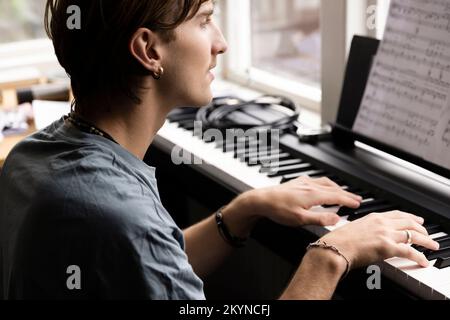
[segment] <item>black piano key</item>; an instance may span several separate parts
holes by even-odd
[[[395,210],[399,207],[389,204],[380,204],[380,205],[363,209],[358,209],[354,211],[355,212],[348,216],[348,221],[354,221],[374,212],[380,213]]]
[[[260,158],[268,156],[273,156],[279,154],[283,154],[283,151],[280,149],[266,149],[268,150],[263,149],[261,150],[253,151],[253,152],[246,154],[245,155],[240,157],[241,161],[248,161],[251,159],[256,158]]]
[[[342,206],[341,206],[337,213],[338,215],[342,217],[351,215],[352,214],[353,214],[355,209],[350,208]],[[335,205],[330,205],[330,207],[333,207],[337,205]]]
[[[222,151],[222,152],[227,153],[225,152],[244,153],[247,151],[245,150],[257,148],[259,147],[258,144],[242,144],[238,143],[240,144],[227,144],[223,146]]]
[[[327,173],[325,171],[321,170],[316,170],[316,172],[313,172],[308,175],[309,177],[314,178],[320,178],[325,177],[323,176]]]
[[[286,159],[290,157],[290,154],[288,153],[279,153],[281,154],[268,155],[266,156],[249,158],[248,162],[246,163],[250,166],[256,166],[262,164],[267,164],[271,162],[280,161],[278,160]]]
[[[235,157],[242,157],[252,153],[255,153],[260,151],[264,151],[272,149],[280,150],[277,148],[273,148],[270,146],[261,146],[257,144],[251,144],[247,146],[237,145],[238,149],[235,150]]]
[[[326,209],[333,208],[338,206],[340,206],[335,204],[331,205],[324,205],[326,204],[322,205],[322,207]]]
[[[423,253],[424,252],[427,250],[428,250],[428,249],[422,246],[416,245],[412,245],[413,248],[418,251]]]
[[[241,144],[246,145],[244,144],[248,142],[248,137],[236,137],[233,139],[223,139],[216,141],[216,147],[219,148],[225,148],[226,145],[231,145],[229,146],[233,147],[236,145]],[[255,138],[254,141],[257,141]]]
[[[342,179],[332,174],[326,174],[322,177],[326,177],[328,178],[335,183],[339,185],[344,185],[345,183]]]
[[[254,139],[239,139],[237,140],[227,140],[223,141],[223,140],[217,142],[217,147],[220,148],[226,148],[233,149],[237,147],[241,148],[240,149],[251,146],[259,146],[261,143],[261,141]]]
[[[281,150],[276,148],[272,148],[271,146],[262,146],[255,144],[245,145],[247,146],[238,145],[236,146],[234,151],[241,159],[248,155],[252,154],[252,152],[256,156],[258,152],[263,152],[269,150],[270,150],[281,152]]]
[[[431,235],[444,231],[443,230],[441,226],[437,224],[425,224],[424,226],[430,236]]]
[[[450,247],[450,238],[442,241],[437,241],[435,238],[435,242],[436,241],[439,243],[440,247],[440,248],[449,247]]]
[[[304,176],[308,176],[318,174],[325,174],[325,171],[321,170],[310,170],[312,171],[308,171],[301,173],[296,173],[283,176],[281,183],[284,183],[295,179]]]
[[[303,163],[299,164],[293,165],[277,168],[273,170],[267,174],[270,178],[274,177],[278,177],[295,173],[298,173],[308,171],[310,171],[315,168],[312,164],[308,163]]]
[[[253,151],[249,153],[245,153],[244,155],[239,157],[242,162],[247,162],[251,160],[249,159],[262,157],[266,156],[269,156],[282,153],[282,150],[280,149],[272,149],[262,148],[261,150]]]
[[[237,152],[242,152],[250,148],[256,148],[260,147],[261,143],[260,141],[256,140],[248,140],[246,141],[240,141],[232,142],[232,141],[224,143],[223,142],[219,142],[216,144],[218,148],[222,148],[223,152],[228,152],[232,151]]]
[[[354,192],[350,192],[352,193],[360,196],[364,199],[374,198],[373,194],[368,191],[358,191]]]
[[[440,238],[436,238],[433,240],[443,245],[444,244],[448,244],[446,243],[450,244],[450,235],[445,235],[447,236],[438,237]]]
[[[347,183],[347,188],[346,186],[345,190],[352,193],[364,192],[365,191],[357,187],[355,187],[349,186]]]
[[[272,169],[273,169],[285,166],[299,164],[303,162],[301,159],[287,159],[289,160],[285,160],[272,163],[268,164],[263,164],[261,170],[260,168],[260,173],[264,173],[269,171]]]
[[[374,199],[374,200],[366,202],[361,203],[360,207],[355,209],[353,208],[343,207],[339,210],[338,215],[343,216],[345,216],[353,214],[358,210],[370,209],[370,208],[379,206],[380,205],[385,205],[388,203],[384,200],[380,199]]]
[[[430,261],[434,260],[438,258],[446,258],[450,257],[450,247],[443,247],[436,251],[428,250],[425,251],[424,254],[429,261]]]
[[[449,267],[450,267],[450,257],[443,258],[439,257],[441,258],[437,258],[437,260],[433,266],[439,269],[443,269]]]
[[[271,147],[265,147],[253,146],[249,146],[251,147],[235,150],[234,152],[234,156],[235,158],[239,158],[242,162],[245,158],[252,156],[254,156],[258,154],[258,152],[266,152],[271,149],[269,148]]]

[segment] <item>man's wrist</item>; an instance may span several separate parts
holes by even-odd
[[[335,276],[339,281],[346,272],[347,268],[347,261],[341,256],[330,250],[319,248],[311,248],[305,255],[304,260],[308,261],[312,264],[319,267],[319,266],[325,270],[323,271]]]
[[[314,248],[307,252],[303,258],[300,265],[288,287],[280,298],[281,300],[312,299],[316,300],[321,299],[331,299],[338,283],[345,271],[346,263],[339,255],[334,254],[329,250],[322,250],[318,248]]]
[[[257,204],[257,199],[255,198],[255,194],[251,191],[249,191],[240,195],[222,210],[224,220],[229,230],[235,235],[240,237],[245,238],[249,236],[254,226],[259,219]]]

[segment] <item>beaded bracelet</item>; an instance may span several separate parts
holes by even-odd
[[[308,251],[313,248],[319,248],[329,250],[331,250],[343,258],[346,262],[346,269],[343,275],[340,280],[344,279],[348,274],[350,270],[350,262],[345,255],[340,252],[335,246],[331,245],[329,245],[325,242],[319,239],[316,242],[309,244],[306,250]]]
[[[223,215],[222,211],[225,207],[225,206],[221,208],[216,212],[215,217],[219,232],[222,237],[227,243],[233,247],[237,248],[241,248],[245,246],[246,242],[249,239],[245,238],[241,238],[236,236],[231,233],[225,224],[223,220]]]

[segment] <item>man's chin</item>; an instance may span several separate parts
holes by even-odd
[[[197,94],[186,94],[180,99],[179,100],[177,104],[177,107],[195,107],[199,108],[204,107],[208,105],[212,102],[213,98],[213,96],[210,88],[208,87],[207,87]]]
[[[195,99],[191,105],[191,106],[201,108],[207,106],[212,102],[213,98],[213,97],[211,93],[207,95],[202,96],[204,97],[200,97],[197,99]]]

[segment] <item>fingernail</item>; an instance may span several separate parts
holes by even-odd
[[[435,241],[434,243],[435,245],[435,250],[439,250],[440,246],[440,244],[439,243]]]
[[[424,267],[428,267],[429,266],[429,262],[425,255],[422,253],[423,258],[422,262],[423,260],[423,265]]]

